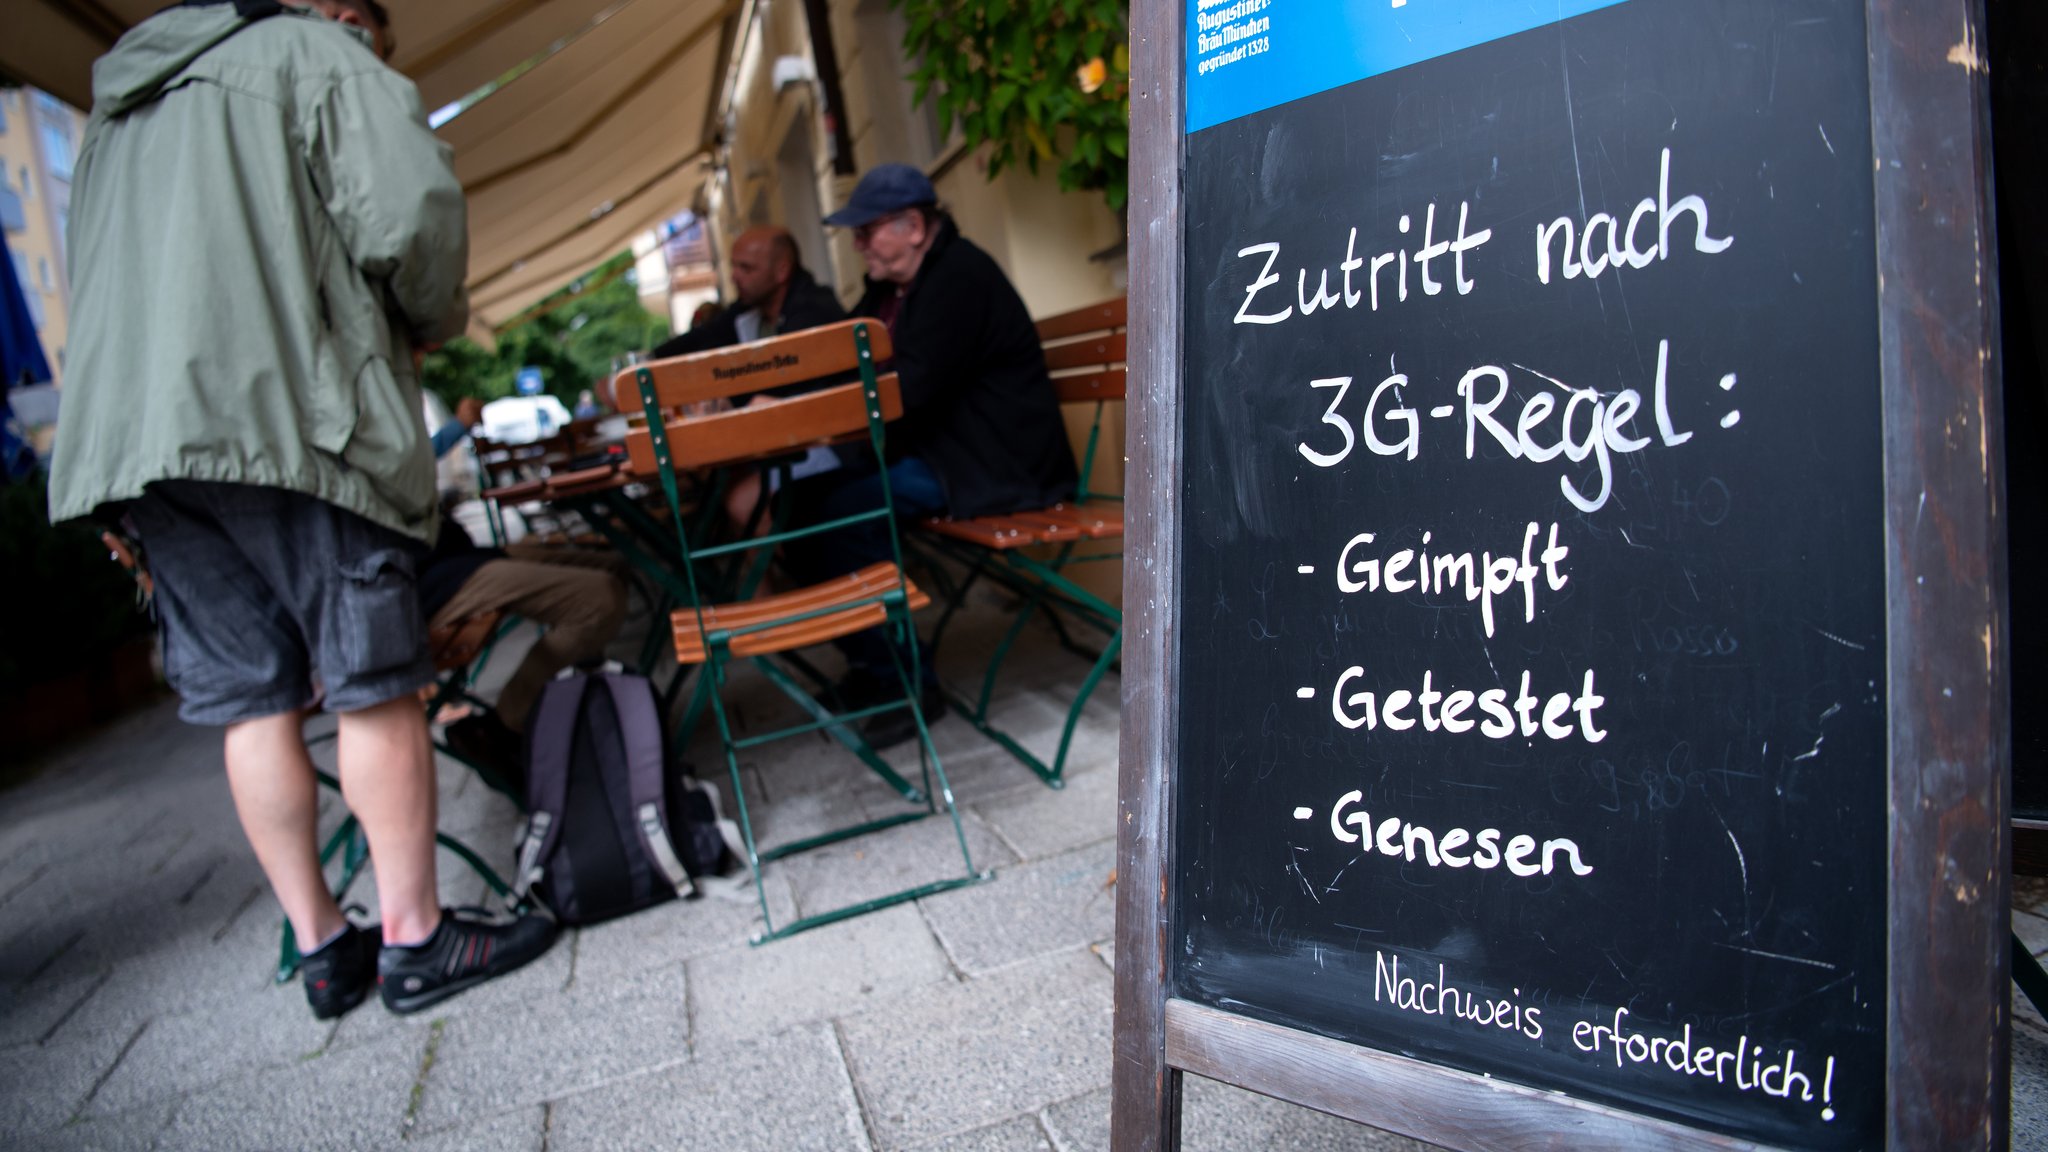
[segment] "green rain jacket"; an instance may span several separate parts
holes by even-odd
[[[76,165],[68,231],[73,320],[50,487],[52,519],[70,519],[136,496],[153,480],[180,478],[270,486],[307,493],[430,543],[436,529],[434,473],[411,350],[461,333],[467,319],[465,206],[446,148],[428,128],[413,84],[378,61],[360,31],[301,11],[245,23],[230,4],[172,7],[134,27],[94,66],[94,105]]]

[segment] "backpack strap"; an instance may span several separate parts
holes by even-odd
[[[674,850],[666,820],[664,769],[666,753],[662,722],[650,683],[637,675],[606,673],[601,677],[610,690],[619,721],[628,764],[630,805],[648,857],[662,873],[679,897],[688,899],[697,895],[696,887]]]
[[[522,899],[542,876],[542,866],[559,837],[577,720],[589,677],[573,676],[549,683],[532,712],[528,725],[530,752],[527,776],[526,802],[530,813],[518,853],[513,894]]]

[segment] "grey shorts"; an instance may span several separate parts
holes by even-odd
[[[417,691],[434,677],[414,583],[417,545],[398,534],[312,496],[286,490],[237,484],[176,480],[153,483],[128,507],[154,579],[166,678],[182,698],[181,716],[191,724],[222,725],[303,709],[313,700],[316,676],[329,712],[353,712]]]

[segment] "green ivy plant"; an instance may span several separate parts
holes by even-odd
[[[990,178],[1020,159],[1035,173],[1042,161],[1057,160],[1060,188],[1102,191],[1112,211],[1122,213],[1128,194],[1129,57],[1127,0],[895,0],[905,16],[905,48],[917,103],[934,102],[941,125],[958,124],[969,149],[987,142]]]

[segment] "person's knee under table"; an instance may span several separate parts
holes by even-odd
[[[616,578],[600,569],[502,559],[481,566],[436,615],[432,627],[442,628],[483,612],[505,610],[544,626],[544,631],[501,691],[497,706],[499,718],[512,730],[523,732],[528,713],[545,683],[566,666],[600,658],[625,616],[625,591]]]

